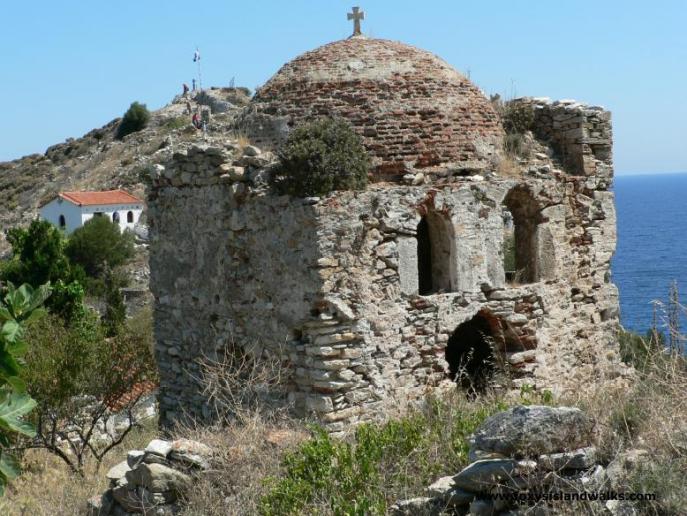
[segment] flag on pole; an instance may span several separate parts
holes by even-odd
[[[194,62],[198,62],[200,59],[200,53],[198,49],[197,48],[194,54],[193,61]]]

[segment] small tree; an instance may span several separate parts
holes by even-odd
[[[54,225],[44,220],[35,220],[26,228],[15,227],[7,231],[7,239],[12,247],[13,257],[16,261],[16,266],[5,268],[6,275],[3,279],[10,281],[16,284],[25,283],[32,285],[39,285],[60,280],[68,280],[71,276],[70,265],[64,251],[65,240],[62,234]]]
[[[29,391],[38,403],[36,414],[37,436],[24,444],[24,448],[43,448],[61,458],[75,474],[83,475],[85,457],[92,456],[99,464],[109,451],[121,443],[128,433],[141,423],[135,409],[147,382],[154,382],[156,373],[148,335],[142,335],[125,328],[114,338],[108,339],[96,313],[86,313],[77,324],[65,326],[59,318],[49,315],[36,319],[29,327],[27,333],[31,346],[26,355],[27,366],[23,376]],[[103,431],[111,428],[116,414],[126,414],[123,427],[108,432],[108,436],[104,438]]]
[[[116,138],[121,139],[127,135],[141,130],[146,127],[150,119],[150,113],[145,105],[134,101],[124,115],[117,129]]]
[[[108,267],[106,267],[103,277],[104,291],[105,311],[102,317],[102,321],[105,332],[108,337],[112,337],[118,334],[123,326],[126,318],[126,308],[121,290],[126,285],[126,281],[125,277]]]
[[[70,237],[65,250],[67,256],[72,263],[81,267],[90,277],[95,277],[101,274],[104,270],[106,262],[110,267],[116,267],[124,263],[134,255],[134,238],[132,233],[128,231],[121,232],[118,226],[105,217],[93,217],[80,228],[76,229]]]
[[[361,139],[348,123],[340,119],[330,119],[326,118],[305,124],[295,129],[278,152],[279,166],[271,176],[271,183],[276,192],[298,196],[326,195],[334,190],[351,190],[364,189],[367,184],[370,161]]]
[[[65,254],[65,240],[61,231],[47,221],[35,220],[26,228],[13,228],[7,231],[7,239],[13,249],[13,257],[0,272],[0,280],[17,284],[39,285],[52,283],[52,295],[45,305],[52,311],[59,314],[68,321],[81,314],[84,292],[82,286],[84,274],[80,267],[72,265]]]

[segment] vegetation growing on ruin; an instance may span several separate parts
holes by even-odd
[[[291,195],[300,197],[326,195],[335,190],[357,190],[364,189],[368,181],[368,171],[370,167],[370,160],[360,137],[347,122],[340,119],[323,118],[303,125],[293,130],[284,144],[278,151],[279,165],[271,177],[271,185],[278,193]]]
[[[499,98],[492,100],[501,118],[501,121],[506,134],[504,138],[504,149],[509,156],[526,157],[530,154],[525,137],[526,133],[532,130],[534,125],[534,112],[532,106],[528,104],[519,102],[509,101],[503,102]]]
[[[150,120],[150,113],[145,105],[138,102],[133,102],[125,113],[117,129],[116,138],[121,139],[130,134],[144,129]]]
[[[336,514],[386,514],[386,510],[395,500],[403,497],[409,492],[419,492],[438,477],[458,471],[468,463],[468,438],[481,422],[496,411],[505,408],[504,404],[494,401],[485,401],[475,404],[461,403],[463,410],[457,410],[458,402],[450,403],[436,399],[430,399],[425,410],[413,411],[405,417],[382,424],[366,424],[358,427],[350,440],[342,441],[334,439],[321,430],[315,430],[310,438],[284,457],[278,475],[268,479],[269,490],[261,502],[261,512],[266,515],[315,513],[321,511]]]

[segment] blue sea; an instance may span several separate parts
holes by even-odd
[[[670,283],[676,280],[683,304],[687,304],[687,174],[681,174],[626,176],[617,176],[614,184],[618,223],[618,247],[612,263],[613,280],[620,290],[621,322],[626,329],[644,333],[652,325],[652,300],[667,301]],[[687,331],[683,320],[682,331]]]

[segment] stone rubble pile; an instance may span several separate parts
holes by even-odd
[[[579,409],[566,407],[518,406],[490,417],[477,430],[472,440],[469,452],[471,463],[456,475],[440,478],[426,489],[427,496],[398,502],[390,509],[393,516],[410,516],[452,514],[477,516],[535,514],[556,514],[556,510],[542,501],[528,500],[528,495],[539,493],[595,493],[621,488],[628,462],[637,463],[647,452],[635,450],[622,454],[606,467],[599,464],[598,450],[594,445],[593,422]],[[610,501],[598,501],[599,514],[628,515],[637,514],[629,502]],[[496,499],[499,494],[506,495],[509,499]],[[576,506],[560,501],[572,510]]]
[[[111,468],[107,474],[111,486],[101,495],[95,496],[88,501],[88,516],[126,516],[132,514],[142,514],[161,516],[166,516],[178,513],[180,500],[191,488],[196,477],[209,469],[213,451],[207,446],[199,442],[186,439],[171,441],[153,439],[144,450],[133,450],[128,452],[127,459]]]

